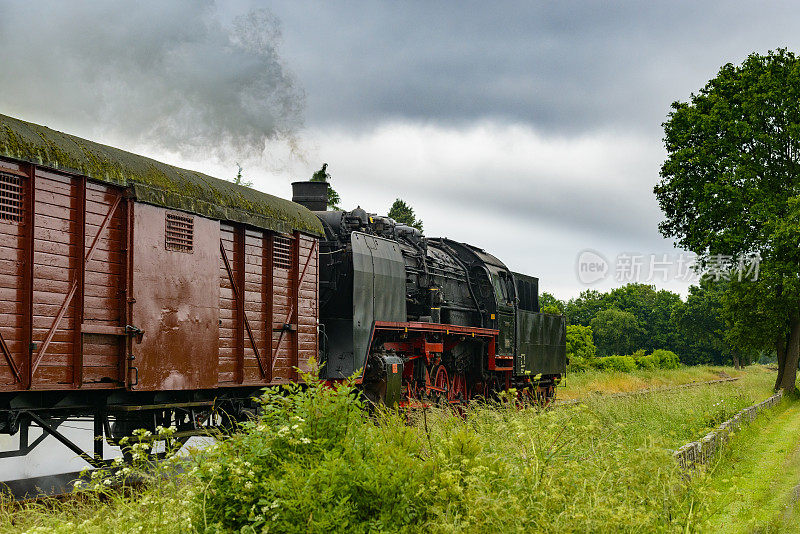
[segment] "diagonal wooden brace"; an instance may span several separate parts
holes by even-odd
[[[316,249],[317,241],[314,240],[308,256],[306,260],[302,271],[297,281],[298,292],[304,278],[311,259],[313,256]],[[271,372],[270,376],[273,376],[277,356],[284,333],[287,330],[282,329],[277,343],[273,352],[271,364]],[[282,323],[283,324],[287,324],[294,313],[294,303],[292,303],[286,316]]]
[[[239,289],[235,281],[232,269],[225,250],[222,240],[220,242],[220,249],[222,258],[231,284],[235,299],[238,301],[240,298],[244,300],[244,295],[239,293]],[[245,313],[243,315],[244,323],[259,367],[262,378],[266,378],[266,368],[260,356],[254,336],[249,322]]]
[[[20,373],[15,361],[14,360],[6,343],[2,336],[2,333],[0,333],[0,351],[2,351],[8,363],[17,382],[21,382],[22,381]]]
[[[76,292],[78,287],[78,276],[72,282],[70,288],[66,297],[60,308],[58,313],[33,361],[31,372],[32,377],[42,360],[50,343]],[[84,266],[86,266],[93,256],[101,236],[110,223],[113,215],[117,209],[123,197],[119,195],[110,209],[97,233],[89,250],[84,259]]]

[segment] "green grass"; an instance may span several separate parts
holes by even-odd
[[[503,406],[473,406],[462,416],[438,408],[415,413],[409,422],[395,413],[369,419],[344,389],[313,388],[290,397],[269,396],[264,418],[209,450],[192,455],[184,473],[127,498],[111,491],[104,502],[92,492],[82,501],[22,507],[0,506],[0,532],[202,532],[247,530],[278,532],[673,532],[712,520],[706,513],[716,495],[708,477],[687,482],[670,455],[675,448],[701,436],[740,409],[769,396],[775,375],[761,367],[750,367],[737,382],[630,397],[606,398],[595,396],[578,406],[544,411]]]
[[[734,438],[718,463],[701,483],[704,487],[705,498],[700,502],[700,512],[696,520],[699,530],[711,532],[745,533],[756,532],[797,532],[800,528],[800,511],[792,491],[800,482],[800,402],[796,399],[785,400],[779,407],[768,412]]]
[[[736,370],[732,367],[714,366],[693,366],[670,370],[637,370],[630,372],[619,372],[590,369],[585,371],[568,374],[557,391],[557,398],[565,400],[574,399],[582,399],[596,393],[621,393],[647,389],[673,386],[696,382],[704,382],[729,377],[740,377],[746,374],[745,370]],[[758,365],[747,367],[747,373],[759,372],[768,373],[766,367]]]

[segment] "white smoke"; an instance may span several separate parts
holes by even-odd
[[[35,2],[0,0],[0,113],[103,140],[121,140],[132,145],[147,145],[189,156],[245,157],[260,156],[269,141],[282,140],[294,145],[294,135],[301,126],[305,100],[304,93],[280,58],[281,27],[279,21],[268,11],[260,8],[232,19],[211,0],[146,0],[133,3],[83,0]]]

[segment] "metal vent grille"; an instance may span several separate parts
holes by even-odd
[[[292,240],[286,237],[277,235],[273,238],[273,263],[275,267],[289,270],[292,265]]]
[[[175,213],[166,213],[165,249],[173,251],[191,253],[193,252],[193,217]]]
[[[22,184],[22,178],[14,175],[4,173],[0,173],[0,220],[4,220],[14,222],[22,222],[23,217],[22,206],[23,191]]]

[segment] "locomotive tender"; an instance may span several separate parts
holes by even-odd
[[[327,213],[319,203],[327,184],[295,185],[296,203],[0,114],[0,433],[19,434],[19,450],[0,452],[0,458],[25,455],[42,440],[29,441],[28,428],[34,423],[93,465],[104,465],[102,440],[95,440],[94,455],[84,452],[57,429],[68,418],[92,419],[95,435],[112,443],[138,428],[177,425],[176,439],[186,439],[212,426],[228,425],[253,413],[252,397],[263,387],[294,382],[312,357],[322,360],[322,378],[336,381],[354,374],[368,398],[390,404],[436,398],[453,402],[517,386],[549,396],[565,369],[563,317],[538,314],[537,279],[510,272],[499,260],[479,249],[445,239],[426,239],[415,230],[360,210]],[[310,195],[297,194],[316,186]]]

